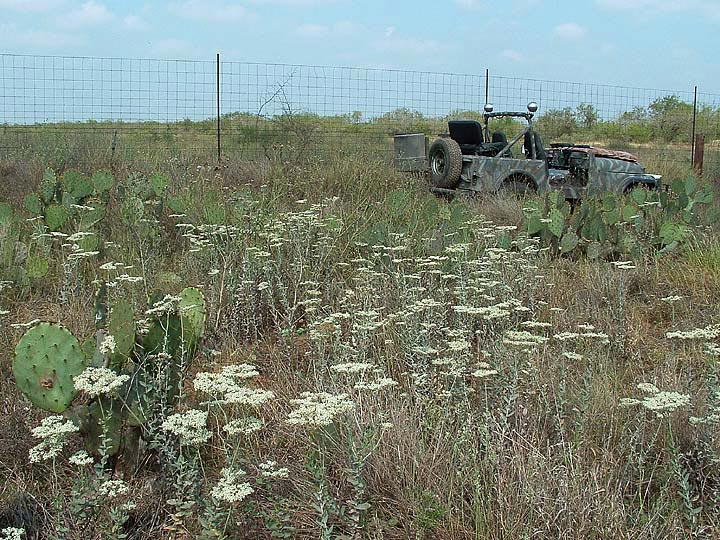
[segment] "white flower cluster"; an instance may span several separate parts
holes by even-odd
[[[536,335],[526,331],[507,331],[503,340],[503,343],[507,345],[529,347],[540,345],[546,343],[549,339],[548,337]]]
[[[58,415],[44,418],[41,422],[40,426],[35,427],[31,432],[35,438],[42,439],[41,443],[30,449],[29,456],[31,463],[37,463],[49,459],[53,459],[59,455],[62,451],[69,435],[79,431],[79,428],[73,423],[62,416]]]
[[[244,418],[236,419],[227,423],[222,429],[231,436],[236,435],[250,435],[259,431],[264,426],[264,422],[260,419],[252,417],[248,417]]]
[[[387,388],[398,386],[399,384],[398,382],[388,377],[384,377],[379,379],[375,381],[359,381],[354,385],[354,389],[359,390],[371,391],[374,392],[386,389]]]
[[[172,313],[176,311],[182,298],[178,296],[166,295],[164,298],[154,303],[152,307],[145,312],[146,315],[162,315],[168,313]]]
[[[194,409],[190,409],[184,412],[171,415],[162,423],[162,430],[179,437],[182,444],[194,446],[200,445],[208,441],[212,435],[206,426],[208,416],[208,412]]]
[[[220,403],[245,405],[255,407],[259,407],[275,397],[272,391],[250,388],[244,385],[245,381],[258,375],[259,373],[256,367],[250,364],[238,364],[224,367],[219,373],[203,372],[197,374],[193,382],[195,390],[211,395]]]
[[[104,355],[115,353],[116,345],[115,337],[109,334],[104,337],[104,338],[100,344],[99,348],[99,352]]]
[[[626,398],[621,399],[620,404],[623,406],[632,406],[639,405],[655,413],[658,418],[661,418],[681,407],[689,405],[690,399],[689,395],[671,391],[660,391],[654,384],[648,383],[639,383],[636,388],[649,395],[642,399]]]
[[[80,375],[74,377],[74,386],[76,390],[81,391],[92,397],[111,394],[115,392],[130,379],[129,375],[124,374],[120,375],[108,368],[87,367]]]
[[[268,478],[279,479],[288,478],[289,474],[289,469],[285,467],[278,467],[278,463],[272,460],[267,461],[259,464],[259,467],[261,475]]]
[[[114,498],[120,496],[126,495],[129,491],[129,487],[124,481],[120,480],[107,480],[101,484],[98,488],[98,494],[103,497],[110,498]]]
[[[703,328],[698,328],[688,331],[675,331],[666,333],[666,338],[670,339],[691,340],[699,339],[708,340],[712,340],[720,337],[720,324],[712,325]]]
[[[22,539],[26,532],[23,528],[8,527],[1,530],[2,536],[0,536],[0,540],[22,540]]]
[[[361,373],[376,367],[374,364],[365,362],[348,362],[330,366],[330,370],[331,370],[337,373],[350,374],[354,374]]]
[[[297,425],[303,425],[311,427],[320,427],[332,424],[335,418],[355,409],[355,404],[346,393],[335,395],[323,392],[317,393],[303,392],[300,399],[296,399],[289,401],[298,408],[290,412],[287,421],[288,424]]]
[[[240,480],[246,473],[241,470],[222,469],[222,478],[221,478],[211,492],[211,496],[215,499],[222,502],[233,504],[241,501],[254,492],[253,488],[246,482],[241,482]]]
[[[485,362],[478,363],[478,369],[477,369],[471,373],[471,376],[475,378],[486,378],[498,374],[498,371],[492,368],[491,365]]]
[[[69,461],[72,464],[79,466],[89,465],[93,463],[94,459],[85,451],[81,450],[70,456]]]

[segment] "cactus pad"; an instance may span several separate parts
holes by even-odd
[[[41,215],[42,211],[42,202],[37,194],[31,193],[25,197],[23,205],[25,209],[29,211],[32,215]]]
[[[560,249],[563,254],[568,253],[572,251],[578,246],[579,240],[577,234],[573,231],[567,231],[563,236],[560,242]]]
[[[45,204],[50,204],[55,199],[58,183],[55,173],[51,170],[46,170],[43,175],[43,179],[39,187],[39,193],[40,197]]]
[[[565,217],[561,211],[556,209],[553,209],[549,212],[548,217],[551,221],[548,225],[549,230],[555,237],[560,238],[564,227]]]
[[[135,340],[135,327],[133,310],[131,305],[126,300],[122,299],[114,304],[110,309],[108,321],[108,331],[115,341],[115,349],[114,353],[110,354],[111,367],[114,369],[120,367],[133,351]]]
[[[84,195],[78,196],[77,193],[84,193],[86,187],[85,185],[88,181],[80,172],[71,170],[64,173],[62,177],[62,184],[64,192],[72,194],[74,197],[79,198],[82,196],[86,196],[90,193]]]
[[[13,211],[12,206],[8,203],[2,202],[4,203],[0,203],[0,226],[8,226],[12,223],[13,217]]]
[[[160,173],[154,173],[150,178],[150,183],[156,196],[158,197],[162,197],[168,184],[168,177]]]
[[[27,270],[27,276],[32,279],[36,279],[44,277],[48,274],[49,270],[49,263],[48,259],[42,256],[35,255],[28,258],[26,272]]]
[[[73,378],[81,373],[86,368],[86,360],[77,339],[63,326],[47,323],[41,323],[26,332],[16,346],[13,372],[19,389],[37,406],[49,411],[59,413],[66,410],[77,393],[73,384]]]
[[[109,191],[112,188],[114,181],[113,177],[111,173],[106,171],[98,171],[92,176],[91,180],[96,194],[98,194]]]
[[[46,208],[45,215],[45,220],[48,227],[51,231],[59,231],[69,218],[69,212],[64,206],[53,204]]]
[[[126,200],[121,209],[121,219],[127,224],[132,225],[137,223],[143,217],[144,211],[144,203],[139,197],[131,196]]]
[[[179,304],[181,317],[183,324],[183,334],[184,340],[191,348],[204,335],[206,316],[205,298],[202,292],[198,288],[188,287],[183,290],[179,295],[182,299]]]
[[[81,228],[85,231],[103,219],[106,213],[105,206],[101,201],[94,200],[84,202],[84,205],[92,208],[92,210],[84,210],[81,219]]]

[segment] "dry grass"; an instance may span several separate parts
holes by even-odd
[[[675,343],[664,336],[670,330],[699,328],[720,322],[720,249],[714,233],[679,255],[639,264],[636,270],[619,270],[606,263],[533,257],[534,269],[524,269],[522,263],[496,264],[499,283],[487,294],[509,294],[531,310],[524,319],[551,323],[545,335],[578,331],[578,324],[590,324],[610,337],[607,345],[591,340],[561,342],[552,339],[527,354],[502,344],[503,323],[464,328],[473,339],[472,362],[486,359],[500,371],[499,377],[472,382],[473,392],[462,398],[442,397],[439,387],[424,388],[413,376],[415,357],[409,351],[420,335],[395,327],[354,345],[400,383],[401,389],[359,397],[357,411],[340,421],[324,446],[326,491],[338,507],[329,517],[338,538],[567,538],[711,538],[720,535],[718,451],[714,425],[690,426],[688,416],[703,416],[712,397],[715,360],[704,354],[702,344]],[[161,224],[161,236],[147,241],[119,222],[121,200],[113,200],[102,234],[122,247],[114,254],[143,272],[147,284],[130,294],[139,310],[145,300],[145,287],[172,286],[172,273],[181,277],[181,285],[203,285],[209,304],[209,327],[204,346],[222,352],[211,361],[205,355],[190,373],[250,361],[262,371],[256,385],[273,390],[277,398],[261,413],[268,427],[241,449],[248,465],[271,457],[290,469],[290,479],[274,492],[259,490],[255,499],[239,507],[228,537],[270,538],[266,513],[282,509],[289,517],[293,538],[318,538],[322,529],[317,503],[318,480],[309,464],[319,443],[315,436],[285,423],[291,400],[305,390],[348,391],[346,383],[326,370],[343,352],[336,344],[321,348],[309,334],[313,313],[292,312],[278,299],[283,286],[297,296],[308,292],[299,284],[315,278],[324,304],[337,311],[347,306],[383,309],[385,316],[424,296],[450,301],[454,292],[437,278],[424,277],[425,293],[411,293],[403,272],[390,271],[388,279],[359,273],[350,261],[370,252],[356,242],[393,242],[392,233],[405,233],[410,248],[403,256],[421,259],[431,254],[437,241],[461,241],[469,220],[481,216],[494,223],[517,225],[522,221],[522,205],[518,201],[492,198],[444,203],[426,193],[420,181],[404,179],[371,159],[317,163],[266,162],[259,167],[233,163],[217,170],[174,161],[164,165],[172,179],[171,194],[188,194],[190,216],[202,216],[207,200],[218,200],[227,209],[227,220],[248,229],[227,245],[228,265],[238,273],[222,285],[207,275],[220,261],[209,255],[192,255],[171,224]],[[0,525],[27,527],[31,538],[51,538],[65,524],[68,538],[103,537],[99,530],[81,530],[67,503],[76,473],[63,461],[54,473],[48,465],[28,463],[27,452],[35,442],[29,431],[45,414],[28,404],[13,384],[11,366],[14,346],[22,332],[7,325],[37,318],[62,322],[80,337],[93,333],[92,297],[99,272],[89,265],[78,278],[78,288],[64,305],[58,302],[63,283],[56,267],[49,277],[3,292],[0,305],[11,312],[0,325]],[[325,259],[317,251],[318,231],[291,236],[284,258],[250,276],[244,250],[269,229],[235,217],[234,196],[240,192],[252,196],[255,215],[276,224],[326,198],[340,197],[321,212],[342,222]],[[189,538],[212,533],[193,517],[178,524],[167,501],[172,476],[149,449],[139,470],[121,467],[137,505],[125,529],[130,538]],[[693,404],[662,420],[640,409],[619,406],[621,398],[638,397],[641,381],[691,395]],[[369,505],[361,528],[353,528],[352,511],[358,489],[351,472],[365,435],[374,441],[362,474],[362,497]],[[226,457],[219,442],[203,451],[204,477],[214,479]],[[271,282],[276,301],[240,294],[243,279]],[[457,318],[450,311],[427,323],[452,326]],[[684,506],[684,494],[701,510],[697,515]],[[0,166],[19,179],[18,164]],[[221,420],[214,416],[210,427],[221,436]],[[188,383],[190,407],[200,401]],[[671,304],[662,299],[674,294],[684,298]],[[481,257],[483,242],[470,234]],[[581,359],[567,359],[562,352],[580,353]],[[355,300],[343,297],[347,289],[355,290]],[[118,164],[118,178],[128,172]],[[381,421],[393,425],[379,430]]]

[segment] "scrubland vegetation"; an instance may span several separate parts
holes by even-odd
[[[0,526],[5,538],[321,538],[325,539],[712,538],[720,535],[720,450],[716,436],[720,417],[720,244],[714,222],[717,195],[680,169],[667,179],[674,189],[665,195],[641,193],[587,203],[594,213],[586,222],[553,198],[520,200],[489,197],[446,202],[429,194],[422,179],[399,176],[377,151],[355,148],[310,155],[291,143],[257,162],[227,161],[218,167],[201,164],[181,152],[170,158],[152,152],[128,162],[101,150],[90,160],[70,157],[2,162],[0,336]],[[93,151],[77,143],[78,155]]]

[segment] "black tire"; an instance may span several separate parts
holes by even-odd
[[[431,186],[444,189],[455,189],[459,183],[462,170],[462,154],[459,144],[451,138],[444,137],[435,140],[430,147],[428,155],[428,162],[430,173]]]
[[[530,195],[534,195],[537,191],[533,182],[528,178],[520,176],[512,176],[505,180],[501,185],[498,191],[499,193],[519,197],[525,197]]]

